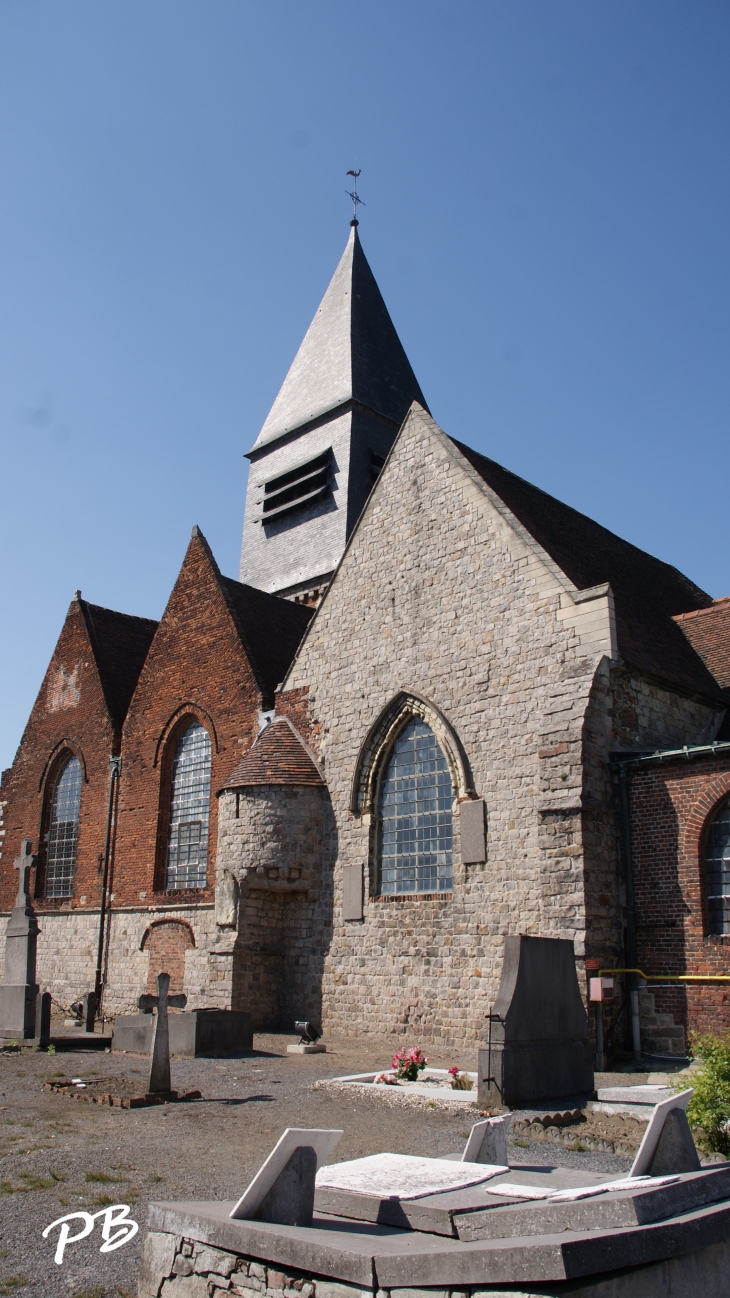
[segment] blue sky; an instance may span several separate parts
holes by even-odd
[[[121,611],[160,616],[195,522],[203,528],[226,575],[237,575],[246,468],[242,454],[251,445],[344,247],[350,214],[345,171],[360,166],[362,243],[434,415],[448,431],[683,570],[716,597],[730,593],[728,541],[728,200],[730,8],[724,0],[421,0],[214,0],[0,0],[0,439],[2,579],[0,767],[10,764],[73,593]]]

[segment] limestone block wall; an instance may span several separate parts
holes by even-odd
[[[219,800],[219,827],[216,872],[218,894],[223,895],[230,890],[223,877],[227,874],[235,880],[238,898],[234,912],[219,915],[218,932],[217,950],[211,965],[215,1002],[251,1012],[255,1028],[272,1027],[299,1017],[320,1018],[323,961],[332,933],[332,850],[330,840],[334,828],[327,793],[320,788],[271,785],[223,793]]]
[[[137,999],[146,989],[150,952],[141,949],[145,934],[155,921],[177,919],[190,926],[196,946],[185,953],[184,991],[187,995],[189,1008],[204,1007],[211,1003],[208,994],[208,950],[215,939],[214,907],[210,905],[159,909],[112,909],[109,921],[104,1012],[108,1015],[137,1012]],[[57,1004],[66,1008],[76,999],[94,988],[99,926],[99,911],[70,911],[40,914],[39,921],[41,932],[38,943],[37,980],[41,990],[49,990]],[[0,951],[0,960],[4,962],[4,941]]]
[[[427,418],[409,417],[286,681],[276,708],[291,715],[324,764],[336,824],[335,857],[325,865],[334,875],[333,934],[324,967],[323,1012],[327,1027],[345,1032],[384,1030],[475,1044],[497,990],[505,934],[518,932],[571,938],[582,956],[585,940],[584,851],[581,815],[581,750],[584,720],[597,667],[612,646],[611,608],[604,590],[597,595],[596,617],[564,617],[569,583],[492,499],[465,461]],[[470,766],[474,792],[486,800],[488,824],[487,864],[461,866],[457,833],[453,893],[442,898],[379,898],[371,889],[361,924],[341,921],[342,865],[361,863],[375,879],[372,826],[351,810],[351,790],[359,753],[378,717],[399,691],[410,691],[434,703],[458,737]]]

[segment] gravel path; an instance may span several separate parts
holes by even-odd
[[[152,1199],[217,1199],[238,1197],[286,1126],[342,1127],[346,1131],[331,1160],[340,1161],[384,1150],[440,1157],[460,1150],[478,1111],[468,1106],[455,1112],[442,1105],[415,1108],[382,1104],[378,1097],[354,1088],[349,1092],[315,1087],[317,1080],[388,1066],[393,1050],[393,1038],[333,1041],[326,1055],[286,1056],[288,1036],[256,1035],[254,1053],[239,1060],[173,1060],[173,1086],[182,1091],[200,1089],[203,1100],[139,1110],[109,1109],[42,1091],[41,1083],[57,1074],[76,1077],[121,1076],[146,1084],[146,1060],[137,1056],[78,1051],[49,1055],[30,1052],[0,1056],[0,1295],[34,1293],[47,1298],[133,1298],[147,1203]],[[58,1233],[43,1241],[42,1230],[58,1217],[83,1209],[93,1213],[109,1203],[126,1203],[140,1227],[137,1237],[112,1253],[100,1254],[100,1228],[79,1243],[69,1245],[61,1267],[52,1261]],[[557,1160],[563,1165],[610,1173],[626,1170],[629,1161],[607,1154],[573,1152],[540,1141],[511,1150],[516,1163],[543,1166]],[[431,1052],[430,1061],[435,1067],[470,1067],[474,1061]]]

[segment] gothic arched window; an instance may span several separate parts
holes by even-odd
[[[200,888],[206,885],[211,772],[211,744],[207,729],[198,722],[192,722],[178,741],[172,763],[170,789],[169,830],[165,885],[167,889]]]
[[[445,758],[433,732],[420,718],[413,718],[400,733],[389,754],[381,780],[379,802],[379,893],[384,894],[428,894],[452,891],[452,851],[453,833],[452,806],[454,795],[451,777]]]
[[[80,761],[74,756],[69,756],[62,765],[53,784],[50,802],[45,867],[45,897],[50,898],[64,898],[73,896],[73,887],[83,775]]]
[[[708,828],[705,850],[705,883],[709,933],[717,935],[730,933],[730,801],[726,801],[716,813]]]

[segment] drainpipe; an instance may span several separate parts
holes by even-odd
[[[100,1010],[103,985],[103,973],[104,939],[111,846],[114,815],[115,795],[120,773],[122,760],[121,756],[113,756],[109,758],[110,774],[107,819],[104,853],[97,958],[94,993],[96,1004],[95,1008],[97,1016]]]
[[[627,966],[635,969],[637,965],[634,888],[628,788],[628,774],[625,763],[621,763],[618,769],[619,779],[621,832],[624,861],[627,910]],[[636,1061],[641,1062],[642,1055],[638,989],[636,975],[631,973],[629,984],[633,1053]]]

